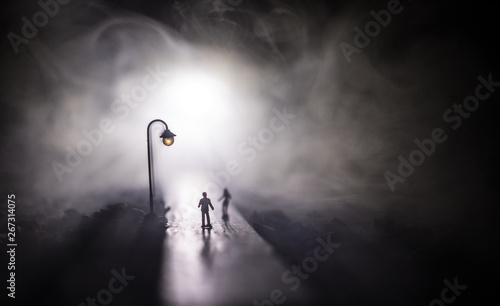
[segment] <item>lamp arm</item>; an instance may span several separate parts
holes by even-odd
[[[150,214],[154,213],[153,197],[153,193],[154,175],[152,167],[153,162],[151,146],[152,145],[150,141],[150,129],[153,123],[160,122],[164,125],[167,130],[168,130],[168,126],[163,120],[159,119],[155,119],[148,124],[147,129],[147,140],[148,162],[149,184],[149,190],[150,210]]]

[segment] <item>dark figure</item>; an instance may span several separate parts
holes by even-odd
[[[202,217],[202,227],[205,227],[205,217],[206,215],[207,223],[207,227],[212,227],[210,220],[209,211],[209,205],[213,211],[214,209],[214,207],[213,207],[210,199],[208,197],[207,199],[207,194],[208,193],[204,192],[202,193],[203,197],[204,198],[200,199],[198,207],[202,206],[201,207]]]
[[[224,199],[223,204],[223,217],[228,216],[228,212],[227,212],[230,199],[231,199],[231,196],[228,191],[227,188],[225,188],[222,196],[219,200],[220,202],[223,198]]]

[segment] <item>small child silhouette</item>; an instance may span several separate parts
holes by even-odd
[[[200,199],[198,207],[202,206],[201,207],[202,219],[202,225],[201,227],[212,227],[210,220],[209,209],[209,205],[212,210],[214,210],[214,208],[209,198],[207,198],[207,194],[208,193],[204,192],[202,193],[203,197],[204,198]],[[205,226],[205,215],[207,220],[207,225]]]

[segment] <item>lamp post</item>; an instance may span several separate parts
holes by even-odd
[[[150,214],[154,214],[153,195],[153,184],[152,175],[153,171],[152,166],[152,152],[151,147],[152,145],[150,141],[150,128],[154,122],[158,122],[162,123],[165,127],[165,131],[161,135],[162,141],[165,146],[171,146],[174,142],[174,138],[176,135],[169,130],[167,125],[164,121],[159,119],[155,119],[148,124],[147,131],[147,137],[148,159],[149,183],[149,190],[150,210]]]

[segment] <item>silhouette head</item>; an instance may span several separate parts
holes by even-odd
[[[203,197],[207,197],[207,193],[205,192],[202,193]]]

